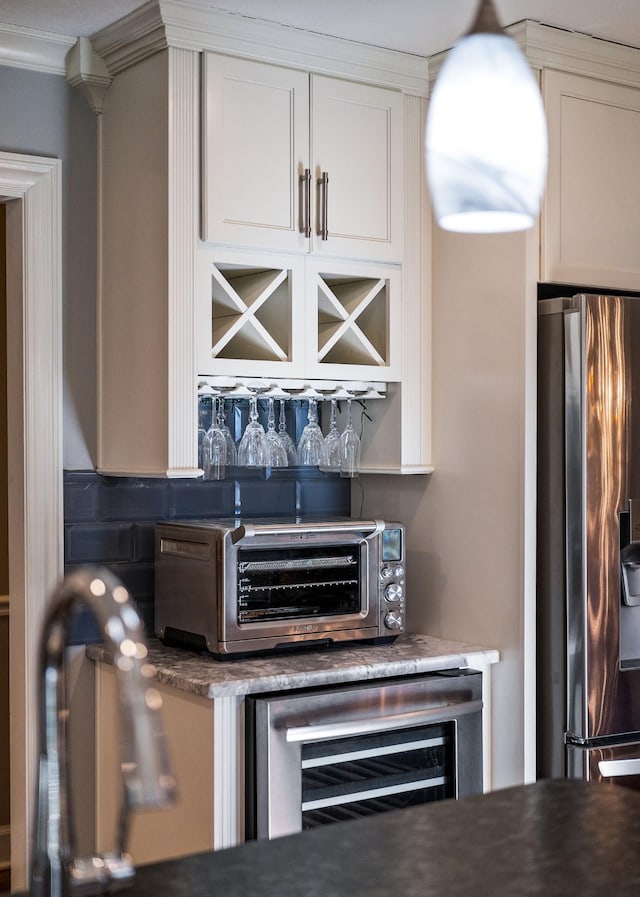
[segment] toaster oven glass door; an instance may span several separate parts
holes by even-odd
[[[361,550],[358,544],[351,543],[344,545],[240,549],[237,556],[237,623],[288,621],[293,619],[358,614],[361,610]]]

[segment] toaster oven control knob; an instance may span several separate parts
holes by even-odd
[[[390,611],[385,615],[384,620],[385,626],[389,629],[394,630],[398,630],[402,629],[402,616],[400,612],[396,611]]]
[[[386,601],[391,602],[400,601],[403,597],[403,586],[399,583],[393,582],[386,586],[384,593],[384,597]]]
[[[392,568],[386,565],[381,568],[380,575],[382,580],[387,580],[391,578],[393,574]]]
[[[394,574],[397,578],[402,578],[404,575],[404,567],[401,565],[399,565],[395,567]]]

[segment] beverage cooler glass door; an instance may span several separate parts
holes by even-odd
[[[482,674],[466,669],[364,684],[275,694],[247,698],[247,773],[246,838],[269,839],[321,825],[408,806],[482,791]]]

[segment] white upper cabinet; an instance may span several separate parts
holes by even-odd
[[[244,247],[316,253],[366,260],[401,262],[403,251],[403,97],[399,91],[228,56],[204,53],[203,206],[202,234],[206,242]]]
[[[362,451],[362,471],[416,473],[430,470],[430,220],[423,167],[423,136],[428,83],[426,59],[234,16],[209,8],[193,19],[192,7],[171,7],[171,22],[165,23],[166,6],[149,1],[133,24],[128,18],[96,37],[95,44],[114,80],[105,96],[100,125],[100,253],[98,397],[98,470],[107,475],[198,477],[197,390],[200,377],[386,383],[385,399],[376,397]]]
[[[615,289],[640,289],[640,254],[638,250],[638,234],[640,230],[640,179],[629,175],[636,170],[640,153],[640,90],[634,87],[556,70],[544,70],[542,82],[549,128],[549,167],[546,200],[543,212],[541,268],[542,280]]]

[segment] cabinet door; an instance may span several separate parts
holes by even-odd
[[[163,720],[167,737],[169,757],[178,786],[176,802],[166,809],[138,809],[131,815],[126,848],[136,865],[165,860],[214,849],[214,708],[211,700],[179,691],[162,683],[154,682],[153,686],[161,694],[163,702]],[[111,851],[113,847],[122,792],[122,778],[120,768],[118,693],[114,667],[99,663],[96,672],[96,846],[100,852]]]
[[[543,88],[547,112],[549,136],[549,168],[546,197],[543,209],[541,275],[543,280],[582,284],[615,289],[640,289],[640,255],[638,251],[638,233],[640,229],[640,180],[633,177],[640,155],[640,90],[558,71],[544,71]]]
[[[205,241],[306,252],[307,244],[300,219],[302,191],[301,179],[309,157],[309,86],[306,72],[205,52],[203,78],[203,237]]]
[[[396,91],[312,74],[311,127],[313,193],[315,198],[313,252],[382,261],[401,261],[403,243],[403,97]],[[322,239],[323,207],[326,211],[326,239]],[[327,172],[328,184],[318,184],[323,172]]]

